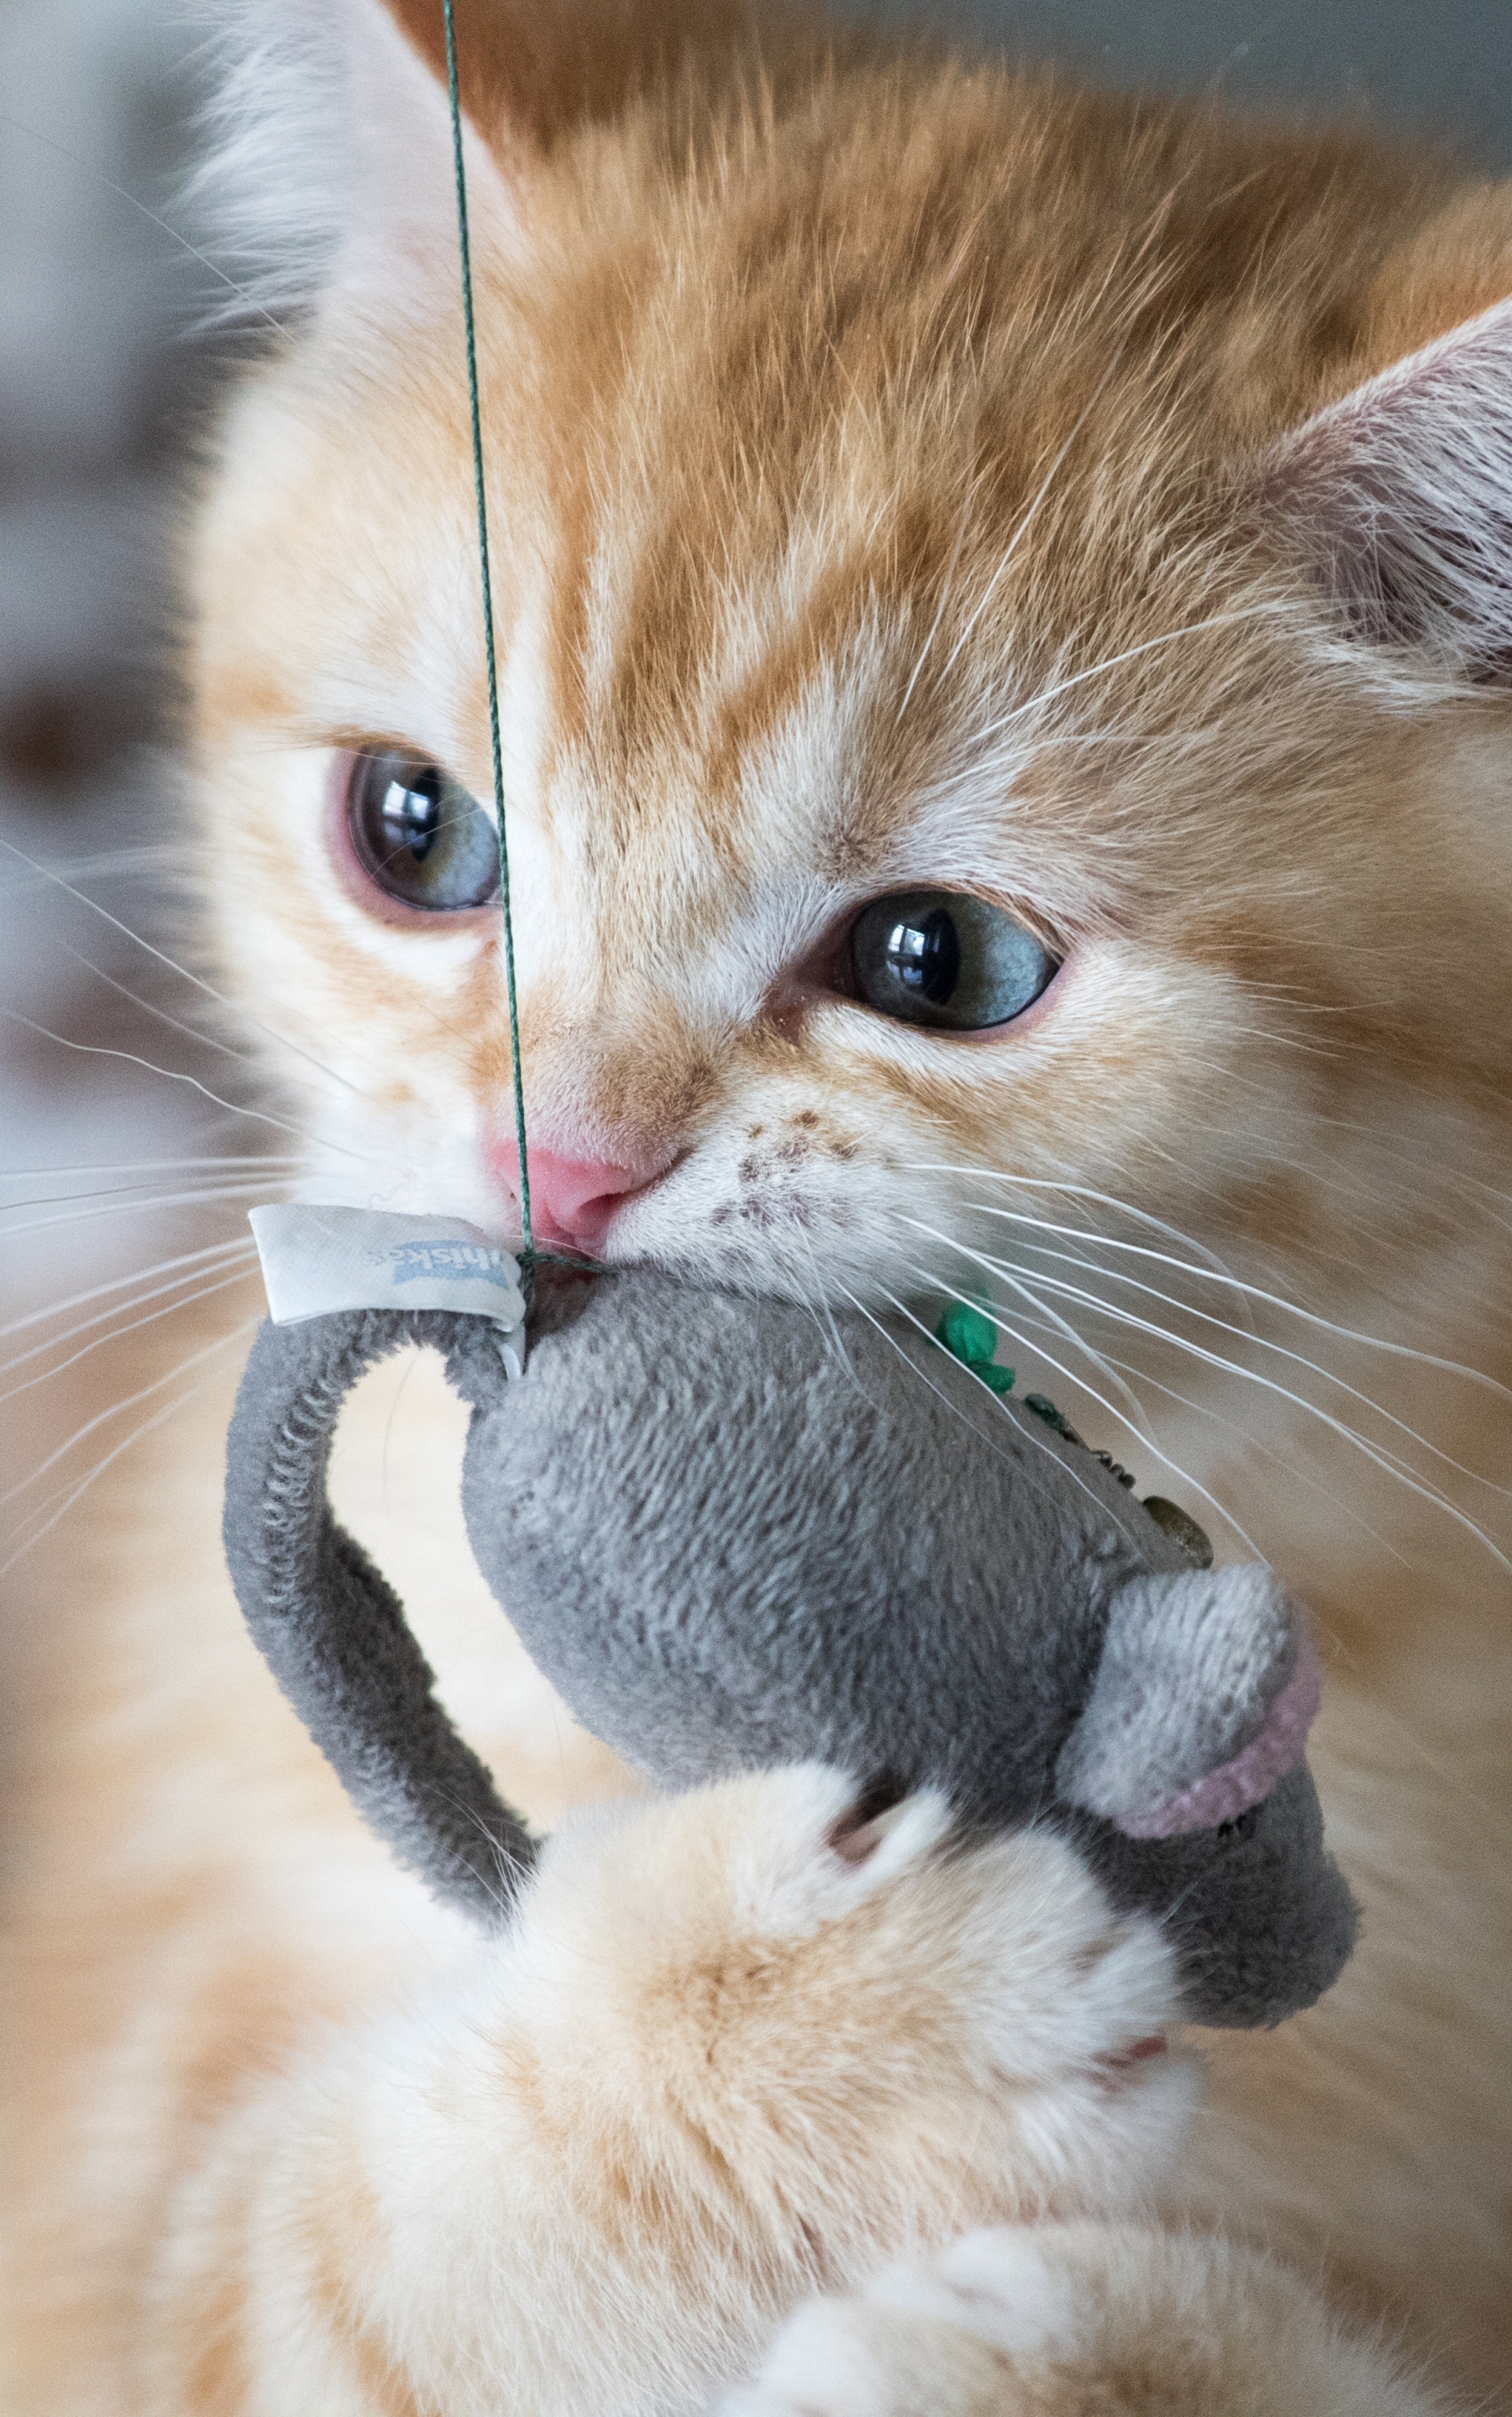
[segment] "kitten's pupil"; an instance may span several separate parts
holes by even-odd
[[[878,900],[861,911],[852,931],[851,960],[856,991],[869,1007],[899,1020],[941,1030],[981,1030],[1012,1021],[1041,995],[1057,969],[1057,961],[1027,927],[995,904],[969,895],[934,890],[897,894]]]
[[[499,894],[498,840],[495,827],[471,794],[432,761],[394,749],[374,748],[355,758],[348,785],[346,823],[353,855],[369,881],[386,897],[429,913],[447,913],[486,904]]]
[[[888,935],[883,950],[887,968],[907,990],[916,992],[932,1005],[945,1006],[957,989],[960,968],[960,948],[955,921],[948,910],[942,906],[914,920],[899,920]]]
[[[423,861],[435,841],[441,818],[439,776],[432,770],[410,780],[392,779],[379,811],[396,847],[407,847],[417,862]]]

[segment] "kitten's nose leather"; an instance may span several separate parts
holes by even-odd
[[[600,1247],[614,1211],[664,1170],[657,1165],[633,1166],[612,1162],[569,1158],[532,1144],[527,1148],[534,1238],[542,1244],[572,1249],[591,1255]],[[518,1151],[512,1146],[497,1152],[501,1171],[518,1194]]]

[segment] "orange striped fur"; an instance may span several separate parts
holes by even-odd
[[[615,1216],[607,1253],[752,1289],[938,1307],[1023,1240],[997,1292],[1015,1357],[1160,1490],[1206,1489],[1314,1604],[1332,1672],[1314,1756],[1333,1837],[1366,1908],[1363,1944],[1329,1999],[1274,2036],[1205,2041],[1202,2105],[1184,2057],[1112,2089],[1098,2060],[1171,2014],[1159,1944],[1116,1926],[1046,1842],[941,1856],[923,1804],[854,1873],[824,1843],[845,1784],[814,1773],[568,1820],[511,1945],[467,1942],[363,1838],[234,1627],[215,1539],[221,1392],[112,1473],[64,1558],[23,1565],[47,1621],[19,1677],[8,2069],[19,2182],[0,2373],[23,2417],[699,2411],[748,2378],[751,2411],[1418,2413],[1429,2404],[1379,2338],[1484,2408],[1507,2405],[1512,2035],[1508,1578],[1492,1544],[1512,1458],[1508,1155],[1512,542],[1494,505],[1512,477],[1512,194],[1356,134],[1289,129],[730,8],[477,0],[460,8],[526,1094],[540,1148],[671,1170]],[[508,1224],[509,1047],[495,913],[396,917],[342,857],[340,793],[354,750],[403,741],[489,797],[490,754],[437,8],[342,0],[324,35],[350,63],[308,139],[272,53],[241,71],[228,151],[273,208],[324,230],[322,263],[287,271],[296,327],[241,384],[212,449],[185,541],[193,755],[223,979],[268,1029],[269,1095],[308,1134],[309,1191]],[[371,1391],[344,1462],[360,1531],[410,1585],[507,1791],[541,1822],[630,1784],[551,1703],[478,1595],[458,1534],[429,1530],[456,1424],[426,1376],[407,1395],[408,1542],[373,1473],[392,1394]],[[1063,970],[1020,1023],[967,1039],[889,1023],[828,980],[839,935],[867,899],[923,884],[978,892],[1053,940]],[[1125,1313],[1096,1363],[1027,1300],[1048,1270]],[[1117,1437],[1123,1362],[1158,1389],[1159,1439]],[[1305,1411],[1308,1361],[1339,1376],[1324,1405],[1370,1454]],[[1216,1257],[1251,1292],[1200,1289]]]

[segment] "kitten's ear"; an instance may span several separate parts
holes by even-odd
[[[206,161],[197,175],[193,198],[211,221],[215,251],[255,312],[280,319],[305,307],[337,300],[369,306],[388,319],[455,306],[458,287],[458,235],[452,141],[445,75],[418,52],[383,0],[238,0],[223,21]],[[519,241],[504,144],[491,149],[463,119],[469,212],[476,251]]]
[[[1261,467],[1261,509],[1291,552],[1302,554],[1337,607],[1350,638],[1390,654],[1417,676],[1491,684],[1512,681],[1512,298],[1495,305],[1370,379],[1281,439]]]

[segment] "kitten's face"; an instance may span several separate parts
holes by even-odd
[[[1414,715],[1284,542],[1258,462],[1264,442],[1348,376],[1328,367],[1322,327],[1346,356],[1361,233],[1310,194],[1299,155],[1253,143],[1258,219],[1238,226],[1223,198],[1238,137],[1187,136],[1178,174],[1108,107],[925,76],[836,82],[778,129],[735,130],[689,167],[640,130],[584,139],[474,199],[511,894],[537,1231],[613,1261],[647,1257],[702,1279],[875,1299],[933,1274],[974,1290],[976,1247],[1012,1258],[1016,1217],[1088,1215],[1081,1186],[1229,1248],[1247,1236],[1306,1251],[1332,1223],[1340,1127],[1378,1112],[1383,1087],[1429,1080],[1472,1104],[1502,1080],[1479,834],[1456,802],[1487,779],[1505,733],[1493,706]],[[501,920],[473,807],[492,791],[463,357],[446,245],[401,310],[335,294],[300,347],[241,397],[199,556],[201,722],[227,949],[260,1015],[326,1069],[283,1060],[311,1102],[313,1185],[330,1196],[461,1212],[519,1231]]]

